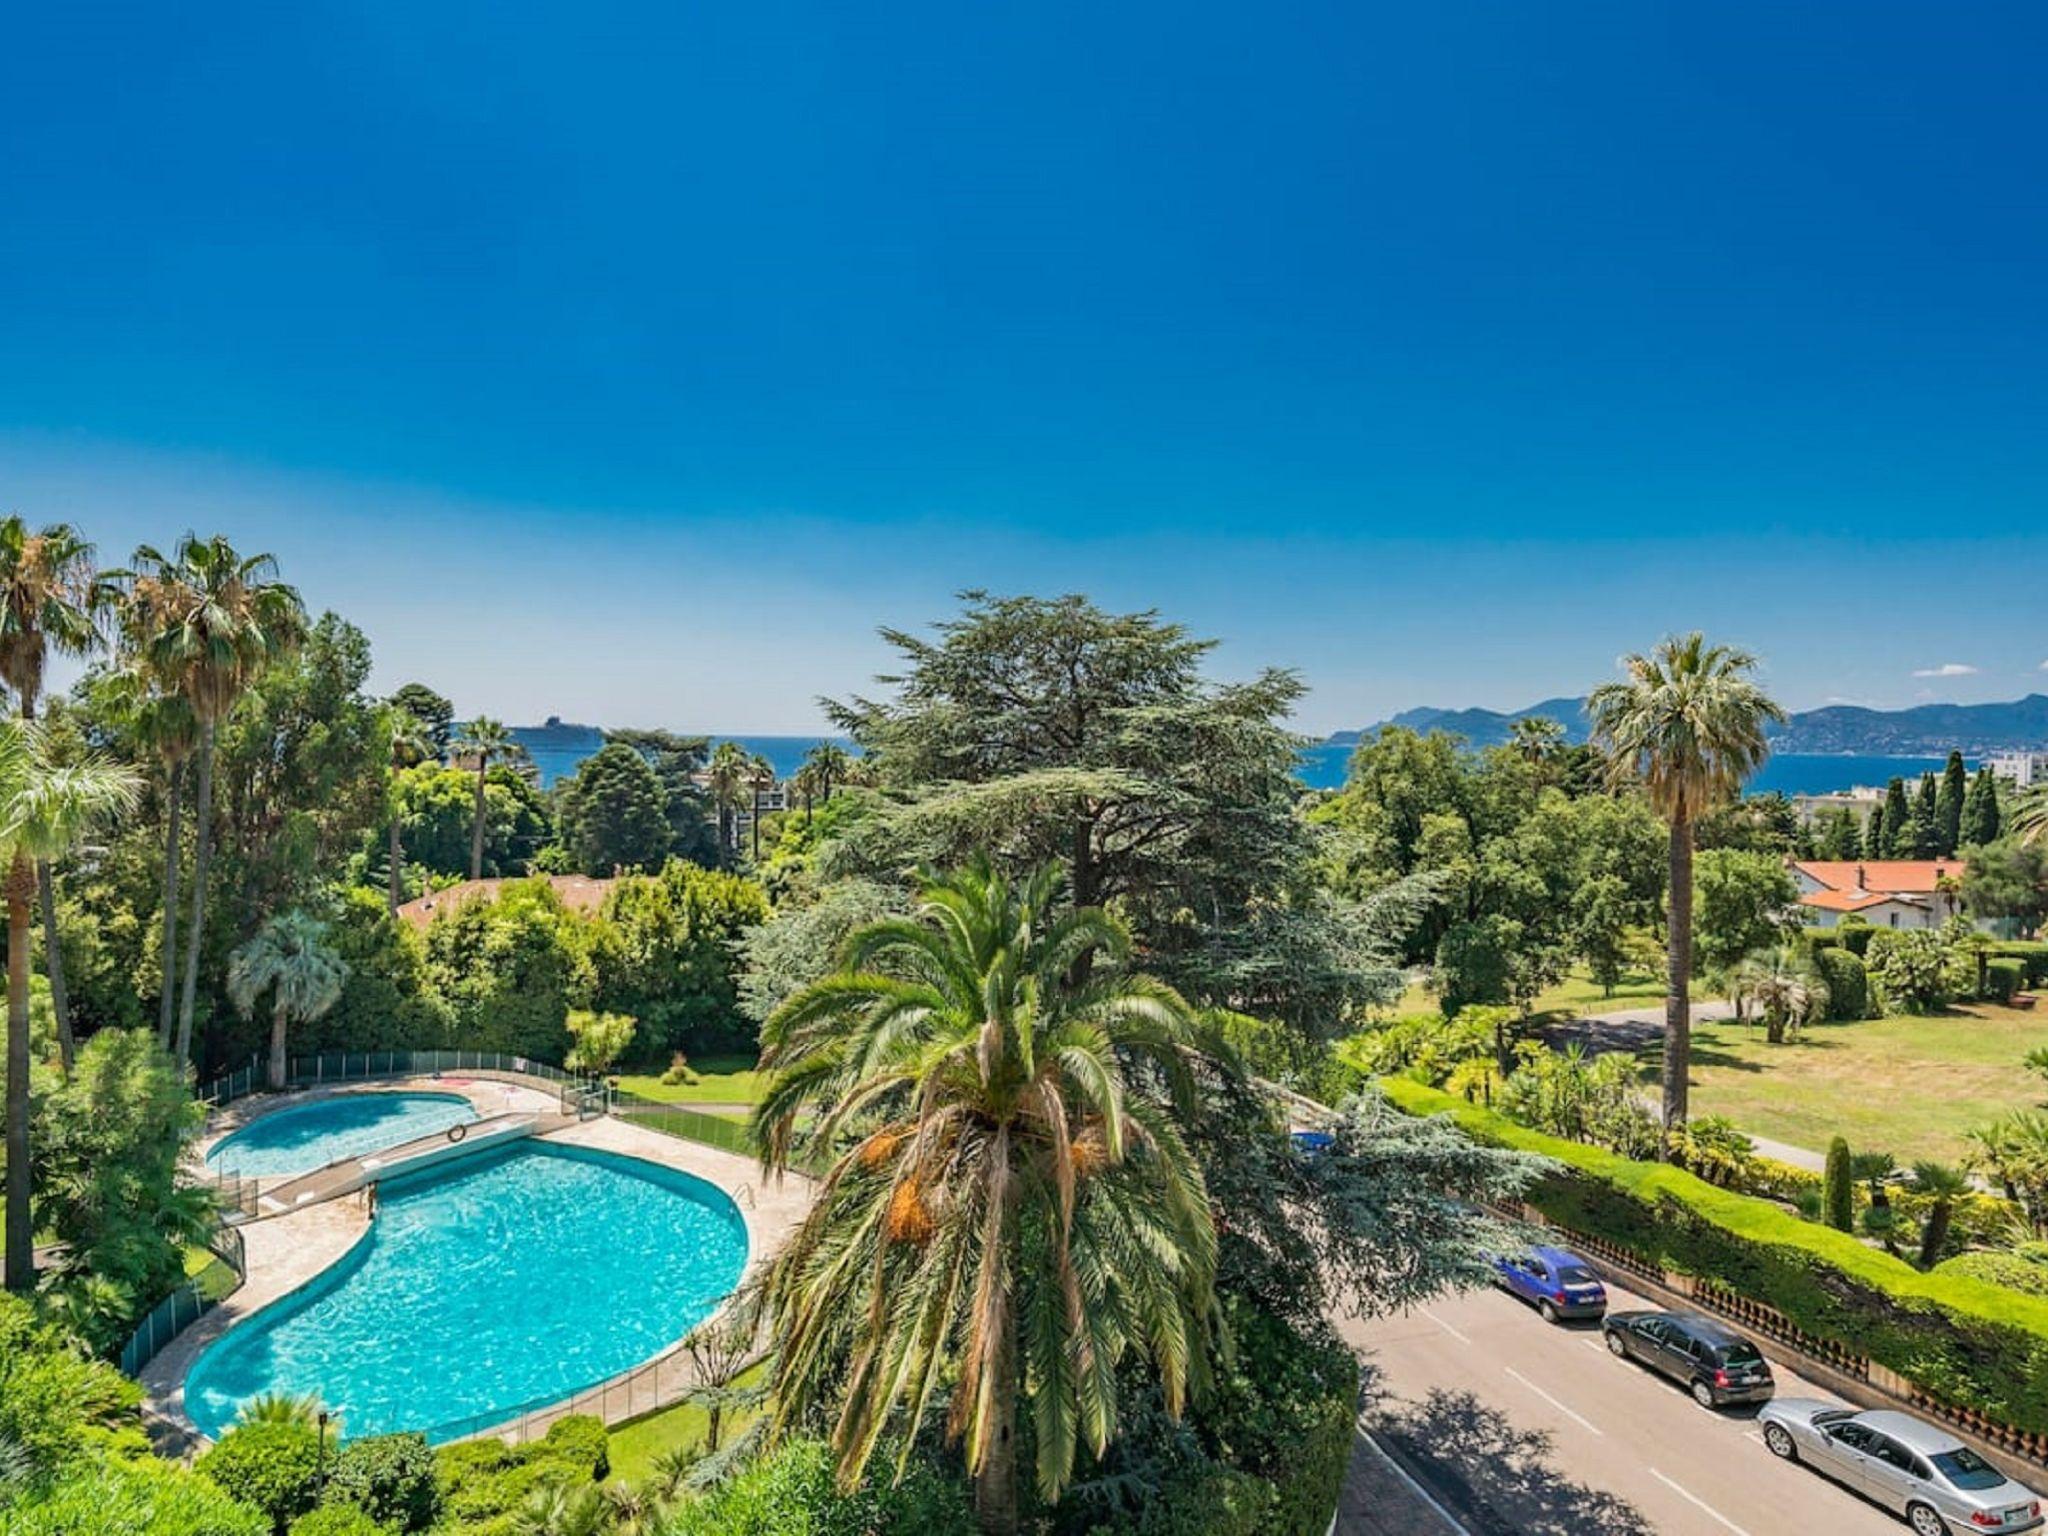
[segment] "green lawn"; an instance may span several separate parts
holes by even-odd
[[[1580,967],[1575,968],[1561,982],[1543,991],[1534,1001],[1531,1012],[1581,1015],[1660,1005],[1664,998],[1664,977],[1661,970],[1654,973],[1626,972],[1610,996]],[[1436,1012],[1439,1000],[1419,982],[1409,982],[1395,1008],[1396,1015]],[[1696,998],[1703,995],[1696,982],[1693,993]]]
[[[662,1083],[659,1074],[620,1074],[619,1087],[646,1099],[671,1103],[719,1103],[754,1104],[764,1095],[768,1076],[756,1070],[753,1056],[704,1057],[689,1064],[697,1081],[677,1084]]]
[[[608,1452],[612,1477],[631,1482],[649,1475],[657,1457],[678,1446],[700,1446],[708,1429],[709,1417],[707,1409],[686,1402],[648,1415],[612,1429],[608,1438]],[[743,1427],[752,1415],[728,1411],[721,1426],[722,1441]],[[752,1382],[764,1368],[758,1365],[740,1377],[741,1382]]]
[[[1752,1134],[1818,1151],[1839,1133],[1857,1150],[1889,1151],[1903,1164],[1918,1158],[1956,1159],[1963,1151],[1962,1133],[2007,1111],[2048,1100],[2048,1085],[2020,1064],[2028,1050],[2048,1044],[2048,1010],[2023,1010],[1973,1003],[1938,1016],[1813,1025],[1793,1041],[1773,1048],[1760,1027],[1724,1023],[1694,1026],[1691,1112],[1724,1115]],[[1646,1072],[1655,1078],[1655,1049],[1646,1054]]]

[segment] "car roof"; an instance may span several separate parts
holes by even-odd
[[[1711,1318],[1694,1312],[1674,1311],[1666,1314],[1671,1320],[1684,1326],[1688,1332],[1704,1342],[1717,1345],[1749,1342],[1742,1334]]]
[[[1964,1443],[1951,1433],[1901,1412],[1890,1410],[1874,1410],[1856,1414],[1856,1421],[1912,1449],[1931,1455],[1958,1449]]]
[[[1528,1251],[1532,1255],[1554,1264],[1573,1264],[1590,1268],[1584,1259],[1569,1250],[1547,1245],[1533,1245]]]

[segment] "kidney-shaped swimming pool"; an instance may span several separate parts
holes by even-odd
[[[246,1399],[265,1393],[317,1394],[350,1437],[409,1429],[442,1440],[574,1393],[654,1355],[713,1312],[740,1280],[748,1249],[744,1220],[728,1196],[703,1180],[642,1161],[584,1148],[532,1142],[383,1183],[372,1230],[345,1258],[306,1286],[229,1331],[202,1353],[186,1379],[185,1412],[204,1433],[218,1438]]]
[[[339,1094],[268,1112],[217,1142],[205,1156],[209,1170],[252,1177],[298,1174],[405,1142],[478,1118],[468,1098],[456,1093],[417,1091],[360,1091]]]

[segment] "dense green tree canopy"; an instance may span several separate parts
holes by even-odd
[[[581,872],[602,876],[624,871],[658,868],[665,860],[673,837],[663,785],[641,751],[614,740],[583,761],[557,792],[561,839]]]

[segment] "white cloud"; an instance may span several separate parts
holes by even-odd
[[[2039,666],[2039,670],[2048,671],[2048,660],[2043,660]]]
[[[1954,662],[1948,662],[1935,667],[1915,669],[1911,675],[1918,678],[1952,678],[1976,675],[1980,669],[1975,666]]]

